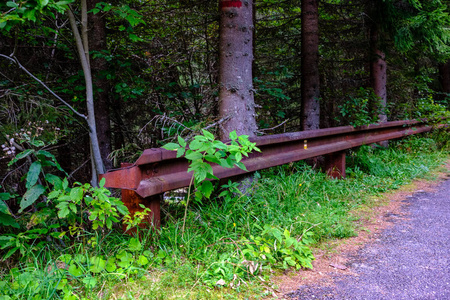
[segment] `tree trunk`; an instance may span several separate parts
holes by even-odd
[[[385,58],[385,53],[379,49],[379,31],[377,25],[373,25],[370,35],[371,49],[372,53],[370,72],[371,85],[373,89],[375,94],[379,99],[379,105],[374,105],[381,110],[378,116],[380,123],[387,122],[386,108],[387,102],[387,91],[386,87],[387,77],[387,64]]]
[[[442,87],[442,91],[445,93],[450,94],[450,61],[449,61],[444,64],[439,65],[440,80]]]
[[[255,116],[254,93],[252,79],[253,41],[254,24],[253,23],[253,1],[238,1],[220,0],[219,4],[221,13],[220,22],[220,65],[219,84],[220,88],[219,97],[219,114],[221,118],[230,118],[222,124],[221,135],[221,139],[227,139],[231,131],[236,130],[238,135],[245,134],[251,136],[255,136],[257,128]]]
[[[95,115],[100,151],[104,165],[107,170],[112,168],[112,163],[108,156],[111,152],[111,130],[109,108],[109,96],[110,86],[108,81],[105,76],[107,69],[107,63],[105,59],[101,57],[98,57],[91,59],[90,63],[94,84],[98,90],[95,94],[94,108],[96,113]],[[103,14],[100,12],[96,14],[89,14],[89,42],[90,50],[99,52],[106,49],[106,28]],[[100,0],[87,0],[88,11],[92,10],[99,1]]]
[[[311,130],[318,129],[320,124],[320,90],[319,63],[319,45],[318,4],[319,0],[302,0],[301,5],[301,31],[302,33],[301,40],[301,118],[302,130]]]

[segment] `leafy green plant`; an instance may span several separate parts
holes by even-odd
[[[193,172],[193,182],[196,189],[195,198],[199,202],[203,197],[210,198],[213,188],[213,183],[205,179],[219,179],[213,174],[213,170],[211,163],[217,164],[224,168],[232,168],[236,166],[246,171],[245,165],[241,161],[243,156],[247,156],[251,151],[260,151],[256,146],[256,144],[249,141],[246,135],[237,136],[235,131],[231,132],[229,136],[231,141],[227,144],[215,139],[213,134],[205,130],[202,130],[203,135],[196,135],[189,144],[180,137],[178,137],[178,143],[169,143],[163,146],[164,149],[177,151],[177,157],[183,156],[190,161],[188,172]]]
[[[212,163],[216,164],[224,168],[232,168],[236,166],[246,171],[245,165],[241,161],[244,156],[253,151],[261,151],[256,147],[256,143],[249,142],[247,135],[238,136],[234,130],[229,135],[231,141],[227,144],[215,139],[213,134],[205,130],[202,130],[203,135],[196,135],[189,144],[182,138],[178,135],[178,143],[169,143],[163,146],[164,149],[177,151],[177,157],[183,156],[190,161],[189,165],[188,172],[193,172],[192,180],[196,190],[194,194],[196,202],[201,202],[203,198],[209,199],[214,189],[214,185],[210,180],[218,179],[213,173]],[[189,201],[189,193],[186,205],[184,221],[186,220],[187,208]],[[182,231],[184,234],[185,222]]]
[[[348,99],[341,105],[339,107],[341,115],[342,120],[346,120],[347,123],[355,127],[358,126],[373,124],[378,122],[378,114],[381,112],[380,101],[373,91],[374,90],[369,89],[361,88],[357,91],[356,96],[348,96]]]
[[[311,261],[315,259],[308,245],[313,243],[312,232],[304,231],[302,235],[298,238],[292,237],[290,231],[287,229],[282,230],[279,228],[265,224],[261,234],[257,236],[250,236],[250,239],[242,238],[240,242],[244,250],[241,251],[243,256],[247,260],[255,262],[259,262],[261,266],[266,265],[287,269],[294,266],[296,269],[305,268],[312,268]]]
[[[69,188],[67,179],[59,180],[55,176],[54,185],[54,190],[48,194],[48,199],[54,201],[58,210],[58,217],[67,221],[70,227],[84,230],[85,215],[92,224],[92,230],[105,227],[111,230],[113,223],[119,223],[120,215],[128,215],[128,210],[121,200],[117,198],[109,197],[111,193],[108,189],[104,188],[105,181],[104,177],[100,182],[98,188],[93,187],[87,183],[85,184],[75,183],[73,188]]]

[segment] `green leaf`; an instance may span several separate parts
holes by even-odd
[[[30,141],[30,144],[36,147],[41,147],[45,146],[45,143],[43,141],[39,140],[34,140],[34,139]]]
[[[236,166],[245,171],[248,171],[245,165],[241,162],[238,162],[234,164],[236,165]]]
[[[179,158],[183,156],[185,151],[185,150],[186,149],[181,147],[177,149],[177,158]]]
[[[6,213],[0,212],[0,224],[3,226],[10,226],[16,228],[20,228],[20,226],[19,225],[11,215],[9,215],[9,211],[7,215]]]
[[[161,147],[164,149],[169,150],[177,150],[179,147],[179,145],[175,143],[169,143]]]
[[[26,208],[33,204],[45,191],[45,187],[41,185],[36,185],[27,190],[27,191],[24,195],[20,203],[20,209],[19,211],[20,213]]]
[[[37,11],[34,9],[29,9],[25,10],[25,11],[23,15],[24,18],[34,22],[36,21],[36,15]]]
[[[194,139],[189,145],[189,149],[193,150],[197,150],[201,148],[203,146],[203,142],[198,140],[199,139]]]
[[[83,278],[82,282],[84,283],[86,287],[91,289],[94,288],[97,282],[97,279],[94,277],[89,276],[84,278]]]
[[[194,161],[195,160],[202,159],[203,157],[203,156],[200,152],[190,151],[189,153],[185,155],[186,159]]]
[[[71,275],[75,277],[79,277],[79,276],[83,275],[83,272],[80,267],[79,269],[76,265],[77,264],[71,264],[69,267],[68,271]]]
[[[49,1],[50,0],[38,0],[41,7],[43,7],[47,5]]]
[[[62,188],[62,182],[61,178],[55,175],[51,174],[46,174],[45,176],[45,180],[51,184],[53,185],[56,190],[61,190]]]
[[[40,162],[38,161],[36,161],[32,163],[27,174],[26,188],[29,189],[30,187],[35,185],[39,177],[42,167]]]
[[[59,170],[65,173],[65,172],[61,167],[57,161],[54,155],[47,151],[43,150],[38,150],[35,155],[40,157],[44,156],[51,159],[51,162],[54,162],[50,165],[54,165]],[[43,160],[45,159],[40,158]],[[47,162],[50,163],[50,161]]]
[[[59,6],[70,4],[74,2],[74,0],[62,0],[64,1],[60,1],[56,3],[55,4]]]
[[[8,193],[0,193],[0,201],[5,201],[10,199],[13,198],[13,195],[12,195]]]
[[[230,132],[229,136],[232,141],[233,139],[233,141],[237,139],[238,137],[236,131],[231,131],[233,132]]]
[[[7,259],[12,255],[18,250],[19,250],[19,247],[15,247],[11,249],[7,252],[7,253],[3,258],[3,260],[6,260]]]
[[[91,266],[90,266],[89,270],[94,273],[99,273],[103,271],[105,269],[106,265],[106,260],[98,256],[94,256],[90,258],[90,262]]]
[[[184,148],[184,146],[185,148],[187,144],[186,142],[182,137],[178,136],[177,139],[180,146]]]
[[[70,195],[71,200],[75,202],[75,203],[79,203],[83,197],[84,192],[82,187],[76,187],[71,190]],[[102,181],[104,179],[103,177]]]
[[[105,268],[107,272],[114,272],[117,268],[115,262],[116,259],[113,257],[109,257],[107,260],[107,262]]]
[[[24,158],[28,156],[33,153],[34,153],[34,150],[32,149],[28,149],[20,153],[12,160],[8,163],[8,166],[10,166],[19,160]]]
[[[209,199],[214,188],[213,184],[209,181],[204,181],[199,188],[202,193],[205,197]]]
[[[239,152],[238,151],[235,155],[236,162],[240,162],[242,159],[242,154]]]
[[[149,262],[148,258],[146,256],[142,255],[140,255],[137,261],[138,264],[142,266],[144,266],[148,264]]]
[[[68,203],[66,202],[62,202],[55,206],[59,209],[58,213],[58,217],[61,219],[62,219],[66,218],[69,214],[70,212],[68,207]],[[92,217],[92,214],[91,215]]]
[[[131,238],[129,242],[128,247],[129,250],[134,252],[135,251],[140,251],[142,249],[142,245],[139,240],[138,238]]]
[[[202,130],[204,136],[208,139],[212,141],[214,140],[214,135],[206,130]]]
[[[1,199],[0,201],[0,213],[9,214],[10,214],[8,207]]]
[[[106,182],[106,179],[104,178],[102,178],[99,183],[99,187],[102,188],[103,188]]]
[[[19,5],[12,1],[8,1],[6,4],[8,7],[15,8],[19,7]]]

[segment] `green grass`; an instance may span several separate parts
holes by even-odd
[[[251,299],[262,298],[271,294],[272,288],[269,277],[286,267],[290,257],[307,249],[307,242],[317,243],[356,235],[360,225],[358,218],[352,212],[374,204],[369,200],[377,195],[400,187],[416,178],[425,178],[433,170],[439,169],[448,158],[448,147],[440,150],[436,141],[448,141],[439,137],[434,139],[413,137],[399,142],[392,142],[389,149],[365,146],[347,154],[347,178],[343,180],[329,179],[321,172],[302,162],[289,164],[257,173],[252,194],[210,200],[201,204],[191,204],[188,210],[186,231],[182,232],[184,205],[173,201],[163,206],[164,216],[161,232],[142,231],[140,242],[116,231],[108,232],[86,233],[86,236],[66,241],[66,246],[50,244],[29,252],[22,256],[17,255],[3,262],[0,275],[0,291],[9,296],[0,296],[0,299]],[[115,258],[116,270],[96,269],[92,259],[105,260]],[[304,243],[292,247],[290,237],[298,238],[303,235]],[[266,257],[269,253],[275,257],[273,261]],[[313,236],[306,236],[304,232],[310,232]],[[72,272],[65,269],[73,265]]]

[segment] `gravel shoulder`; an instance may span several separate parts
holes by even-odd
[[[278,297],[285,299],[450,299],[450,183],[449,172],[441,174],[439,182],[418,181],[396,193],[388,195],[389,200],[386,205],[376,207],[373,211],[363,214],[365,219],[363,229],[357,237],[325,245],[316,254],[317,259],[314,263],[314,270],[288,274],[279,278],[277,282],[280,287]],[[447,168],[450,172],[450,164]]]

